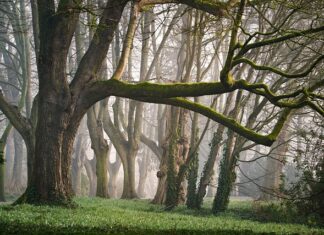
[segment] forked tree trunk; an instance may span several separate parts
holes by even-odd
[[[71,157],[76,130],[80,120],[73,120],[76,124],[66,129],[68,122],[64,113],[60,112],[57,106],[46,102],[39,105],[39,113],[47,113],[47,118],[46,119],[39,117],[36,132],[36,137],[35,152],[33,160],[33,167],[26,191],[22,197],[16,203],[24,202],[34,204],[43,204],[62,205],[69,206],[73,205],[72,200],[73,194],[70,171],[71,165]],[[29,154],[33,154],[33,149],[30,149]]]
[[[124,8],[128,1],[109,0],[104,10],[98,28],[85,56],[81,60],[73,81],[69,82],[66,71],[67,57],[80,12],[77,8],[77,3],[73,1],[61,1],[57,10],[54,4],[38,0],[39,33],[40,46],[37,64],[39,85],[39,91],[37,97],[37,123],[31,122],[23,117],[10,106],[6,106],[6,111],[13,124],[22,136],[26,144],[27,149],[29,173],[28,184],[26,191],[16,203],[49,204],[71,206],[73,193],[71,181],[71,159],[74,139],[82,118],[97,99],[90,101],[87,92],[94,79],[99,73],[101,64],[105,57]],[[109,27],[102,27],[102,25],[109,25]]]

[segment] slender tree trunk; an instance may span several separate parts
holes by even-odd
[[[10,184],[11,191],[15,193],[20,193],[22,192],[24,188],[23,182],[23,157],[24,153],[23,148],[23,140],[20,135],[15,129],[13,133],[14,143],[15,153],[14,158],[14,162],[12,176],[12,180]]]
[[[145,148],[143,157],[142,158],[139,162],[139,179],[138,188],[137,192],[139,197],[141,198],[145,198],[146,195],[145,190],[145,185],[148,173],[149,157],[149,153],[147,148]]]
[[[94,158],[91,160],[86,159],[85,162],[85,167],[86,171],[89,181],[89,197],[94,197],[96,196],[97,186],[97,181],[95,172],[96,164],[96,159]]]
[[[108,157],[109,147],[107,141],[104,137],[103,133],[103,129],[101,117],[97,117],[96,110],[94,105],[87,113],[87,120],[89,132],[91,140],[91,146],[93,150],[96,159],[97,191],[96,196],[106,198],[108,198]]]
[[[281,176],[284,164],[285,156],[288,150],[288,145],[287,141],[288,137],[288,125],[290,121],[289,119],[286,126],[282,130],[273,146],[270,151],[271,152],[270,157],[267,157],[266,162],[266,168],[265,166],[266,171],[264,179],[263,186],[260,199],[263,200],[273,200],[279,196],[280,196],[280,186],[282,182]]]
[[[206,197],[215,197],[216,191],[216,185],[217,183],[216,176],[214,173],[212,177],[211,177],[207,192]]]
[[[221,147],[222,136],[224,131],[224,127],[220,125],[215,133],[214,132],[213,138],[211,142],[211,147],[209,155],[207,160],[204,166],[201,178],[200,178],[196,199],[196,203],[195,208],[200,209],[203,203],[203,199],[205,196],[207,191],[207,187],[210,183],[212,176],[215,174],[214,169],[215,163]]]
[[[109,198],[108,191],[108,167],[107,154],[106,152],[102,155],[96,155],[96,165],[97,185],[97,189],[96,196],[105,198]]]
[[[75,194],[77,195],[81,195],[82,187],[82,177],[81,179],[82,173],[82,169],[84,165],[84,163],[86,159],[86,142],[83,131],[84,131],[85,127],[85,121],[82,121],[82,123],[79,129],[79,133],[78,134],[76,142],[75,140],[74,152],[74,156],[72,160],[72,186]]]
[[[171,134],[170,139],[168,142],[168,150],[167,173],[167,184],[166,199],[165,204],[167,209],[173,209],[178,203],[177,180],[177,171],[178,173],[177,164],[177,160],[179,152],[179,145],[178,147],[179,139],[179,126],[180,108],[175,107],[171,107],[171,113],[172,115],[170,121],[171,121],[170,126],[171,130],[172,130]]]
[[[5,200],[4,184],[5,178],[5,167],[4,163],[0,163],[0,202],[4,202]],[[0,156],[3,160],[2,156],[3,158],[3,152],[0,152]]]
[[[5,157],[5,177],[6,179],[5,184],[5,188],[8,190],[10,188],[10,184],[12,180],[12,176],[14,160],[14,148],[13,133],[11,130],[10,132],[5,143],[4,153]]]
[[[108,183],[109,193],[111,197],[112,198],[116,198],[118,197],[117,192],[117,179],[119,171],[121,164],[121,160],[117,153],[116,157],[116,161],[113,163],[109,162],[109,181]]]
[[[5,200],[5,159],[4,155],[6,142],[7,139],[12,125],[8,124],[0,140],[0,202],[6,201]]]

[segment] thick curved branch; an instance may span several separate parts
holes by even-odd
[[[324,79],[316,83],[309,89],[300,89],[289,94],[277,95],[271,91],[267,85],[263,83],[249,83],[244,80],[236,80],[231,87],[226,87],[220,82],[209,82],[187,83],[176,83],[164,84],[144,82],[134,84],[116,80],[114,78],[106,81],[94,81],[89,88],[84,90],[83,99],[83,103],[87,109],[96,102],[110,96],[115,96],[133,99],[142,98],[152,98],[156,99],[161,98],[188,97],[194,97],[208,95],[224,94],[238,89],[242,89],[267,98],[272,104],[282,108],[299,108],[308,105],[304,98],[296,101],[282,101],[283,99],[294,98],[302,94],[306,97],[311,96],[309,92],[311,92],[320,87],[324,87]]]
[[[163,152],[162,148],[161,148],[155,143],[156,142],[152,140],[143,134],[141,134],[140,139],[142,143],[143,143],[152,150],[152,151],[157,157],[161,162]]]
[[[104,112],[103,117],[103,126],[104,130],[109,137],[120,157],[121,156],[125,156],[125,154],[126,154],[124,150],[127,148],[127,141],[122,134],[118,128],[116,128],[114,124],[113,124],[108,112]]]
[[[0,94],[0,109],[5,115],[9,120],[10,122],[22,136],[26,139],[30,138],[30,136],[32,132],[32,128],[30,122],[26,118],[21,115],[19,111],[17,106],[13,106],[8,103],[5,99],[1,92]]]
[[[166,84],[145,82],[137,83],[129,83],[112,79],[104,81],[97,81],[93,82],[89,88],[84,90],[84,102],[88,103],[90,106],[96,102],[105,98],[109,96],[113,96],[129,98],[142,97],[162,98],[179,97],[191,97],[217,94],[221,94],[232,91],[240,87],[239,82],[230,88],[226,88],[222,83],[218,82],[210,82],[188,83],[172,83]]]
[[[287,118],[291,111],[291,109],[285,108],[273,129],[271,133],[267,135],[260,134],[241,125],[233,119],[225,116],[208,107],[188,100],[183,98],[156,99],[152,98],[135,98],[143,102],[158,103],[168,104],[188,109],[192,111],[197,112],[225,126],[233,131],[250,140],[256,143],[261,144],[268,146],[271,146],[276,139],[280,132]]]

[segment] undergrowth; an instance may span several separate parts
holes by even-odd
[[[284,221],[275,221],[265,217],[259,218],[260,209],[256,208],[253,202],[241,201],[232,201],[228,211],[217,216],[211,214],[210,209],[204,208],[201,211],[189,210],[182,205],[171,212],[166,212],[163,207],[151,204],[146,200],[119,200],[92,198],[77,198],[76,202],[79,206],[74,209],[66,209],[57,207],[22,205],[17,206],[3,205],[0,206],[0,234],[324,234],[324,229],[312,227],[308,225],[303,225],[288,223],[274,223]],[[278,211],[270,213],[280,213]]]

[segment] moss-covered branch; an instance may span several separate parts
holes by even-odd
[[[110,96],[114,96],[135,99],[151,98],[156,99],[161,99],[179,97],[194,97],[207,95],[224,94],[239,89],[245,90],[264,97],[268,99],[273,104],[282,108],[291,108],[293,109],[303,107],[308,105],[315,106],[309,103],[305,98],[312,97],[312,92],[317,89],[324,86],[324,80],[317,82],[308,89],[300,89],[288,94],[278,95],[272,92],[266,84],[262,83],[249,83],[244,80],[236,80],[231,87],[224,86],[222,83],[218,82],[180,83],[175,83],[165,84],[144,82],[138,83],[129,83],[112,79],[105,81],[99,81],[93,82],[89,88],[84,91],[84,100],[86,108],[91,106],[96,102]],[[303,95],[303,99],[298,98],[296,101],[286,101],[283,99],[296,98],[301,95]]]
[[[156,99],[152,98],[135,98],[138,100],[145,102],[156,103],[160,103],[172,105],[177,106],[188,109],[192,111],[197,112],[223,125],[244,137],[256,143],[262,144],[270,147],[275,140],[284,124],[286,119],[289,114],[291,109],[285,109],[282,114],[277,123],[270,134],[266,135],[263,135],[256,132],[243,126],[233,119],[225,116],[208,107],[188,100],[183,98]]]
[[[200,96],[217,94],[221,94],[233,91],[236,89],[238,89],[241,84],[237,83],[230,88],[226,88],[222,83],[218,82],[210,82],[188,83],[171,83],[167,84],[157,83],[144,82],[138,83],[129,83],[112,79],[105,81],[99,81],[93,82],[89,88],[85,90],[85,102],[89,103],[90,106],[96,102],[105,98],[109,96],[114,96],[128,98],[144,97],[159,98],[184,97],[195,97]]]

